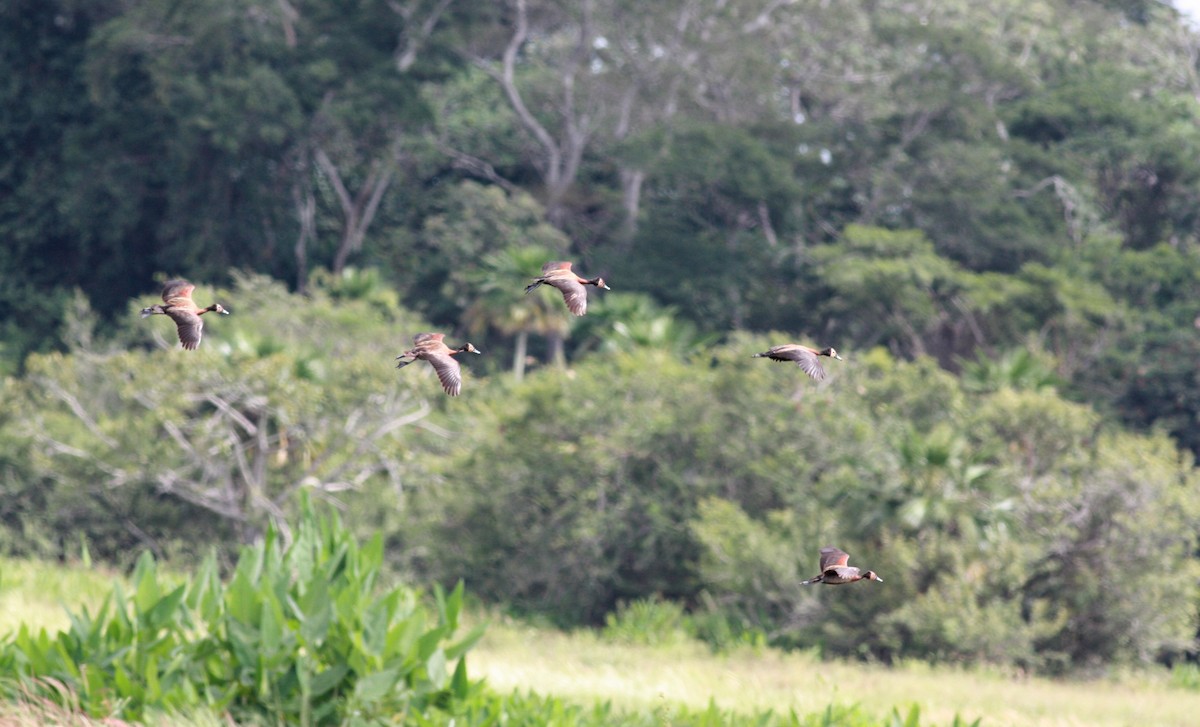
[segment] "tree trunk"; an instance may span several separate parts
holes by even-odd
[[[619,232],[618,245],[621,250],[627,252],[632,248],[632,244],[636,235],[640,201],[641,190],[645,177],[645,172],[639,169],[623,168],[619,171],[622,188],[622,204],[624,212],[624,218]]]
[[[344,183],[337,167],[323,149],[318,147],[314,154],[316,162],[328,179],[338,199],[343,215],[342,234],[332,267],[334,276],[340,276],[351,253],[361,249],[366,231],[372,222],[384,194],[389,186],[395,171],[395,148],[392,144],[386,158],[377,159],[358,194],[352,197]]]
[[[558,332],[547,333],[548,357],[552,364],[560,368],[565,368],[564,335]]]
[[[294,250],[297,272],[297,292],[303,295],[307,294],[307,271],[308,267],[307,250],[308,241],[315,236],[315,199],[310,187],[302,192],[299,185],[294,185],[293,190],[293,198],[300,224],[300,229]]]
[[[526,363],[528,338],[529,333],[525,330],[520,330],[517,335],[516,348],[514,355],[513,366],[514,379],[518,382],[522,381],[524,375]]]

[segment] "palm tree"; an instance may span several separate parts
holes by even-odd
[[[1063,382],[1055,372],[1053,359],[1043,352],[1019,347],[998,356],[991,356],[982,351],[977,352],[976,360],[962,362],[962,378],[964,387],[972,391],[989,392],[1004,388],[1023,390],[1036,390],[1059,387]]]
[[[562,342],[570,328],[570,319],[556,290],[553,297],[540,294],[522,295],[522,289],[546,261],[556,257],[557,253],[538,246],[515,247],[511,246],[485,256],[480,265],[466,273],[466,283],[477,296],[464,312],[464,321],[471,333],[480,333],[489,328],[516,337],[513,365],[514,376],[519,382],[523,377],[527,358],[528,338],[531,333],[544,336],[550,341],[550,359],[562,365]]]
[[[982,453],[971,448],[965,437],[946,426],[938,426],[926,433],[908,430],[896,447],[901,466],[901,479],[905,490],[896,512],[900,522],[915,531],[930,528],[949,533],[970,543],[988,539],[989,525],[1004,518],[1012,504],[1006,499],[995,500],[992,490],[994,470]]]
[[[580,327],[585,340],[584,347],[597,346],[606,352],[648,347],[664,350],[674,355],[684,356],[713,343],[717,337],[711,334],[701,335],[692,322],[679,318],[675,307],[658,305],[650,296],[642,293],[607,293],[603,307],[588,315]]]

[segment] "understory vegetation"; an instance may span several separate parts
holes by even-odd
[[[462,0],[197,0],[184,4],[15,0],[0,11],[0,264],[0,555],[51,562],[86,554],[104,572],[134,574],[130,587],[58,635],[16,630],[4,656],[26,697],[131,718],[194,704],[239,721],[345,723],[398,714],[434,723],[652,720],[539,693],[499,697],[456,671],[471,637],[450,637],[464,591],[498,612],[563,628],[604,629],[616,638],[697,640],[713,652],[764,647],[829,659],[1083,677],[1163,663],[1185,684],[1200,655],[1200,35],[1170,4],[1145,0],[970,0],[780,1]],[[199,350],[181,351],[169,320],[137,316],[177,276],[193,281],[197,303],[221,302],[233,315],[209,316]],[[427,364],[394,370],[394,358],[423,330],[474,343],[460,397],[444,397]],[[557,290],[521,291],[548,260],[569,260],[612,290],[590,289],[587,316],[569,316]],[[750,355],[785,341],[838,349],[824,382]],[[885,579],[835,588],[802,587],[828,544]],[[745,716],[778,725],[879,718],[880,713]],[[692,704],[671,722],[705,724],[736,718]],[[320,525],[314,506],[339,513]]]
[[[132,317],[109,336],[80,334],[87,347],[29,358],[26,375],[5,386],[0,440],[7,449],[7,501],[9,550],[50,558],[78,547],[81,532],[93,557],[131,565],[141,551],[199,564],[212,546],[232,558],[231,542],[256,542],[267,528],[285,529],[298,492],[335,498],[352,530],[382,536],[388,569],[416,582],[464,583],[478,597],[564,626],[599,625],[622,604],[655,597],[681,604],[714,648],[755,641],[865,659],[1007,664],[1052,673],[1185,655],[1195,634],[1199,471],[1164,433],[1138,434],[1108,422],[1093,407],[1065,399],[1054,385],[1049,355],[1035,350],[1013,354],[1014,363],[956,378],[928,359],[900,361],[881,348],[846,354],[827,385],[815,385],[794,368],[749,358],[779,336],[743,334],[681,354],[635,343],[599,349],[564,369],[542,367],[519,380],[466,368],[463,397],[443,397],[429,367],[391,368],[394,321],[418,320],[382,293],[342,300],[318,286],[303,298],[264,278],[242,278],[235,288],[204,293],[260,312],[221,320],[198,352],[165,351],[153,342],[165,332]],[[816,547],[834,542],[886,579],[829,594],[797,584],[816,571]],[[84,311],[72,325],[89,332],[96,320]],[[1172,578],[1139,578],[1148,562]]]

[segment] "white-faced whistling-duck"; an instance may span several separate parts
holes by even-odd
[[[833,547],[825,547],[820,549],[820,574],[810,579],[801,582],[801,585],[820,583],[835,585],[850,583],[861,580],[872,580],[882,583],[883,579],[872,571],[861,572],[860,568],[848,565],[849,555],[840,549]]]
[[[826,373],[819,361],[818,357],[823,356],[843,360],[836,350],[830,347],[818,350],[799,344],[785,344],[772,347],[765,352],[753,354],[753,357],[766,357],[776,361],[789,361],[794,362],[807,374],[812,378],[819,381],[826,378]]]
[[[586,313],[587,301],[585,285],[591,285],[607,290],[611,290],[601,277],[586,279],[572,271],[572,263],[564,261],[554,261],[545,263],[542,267],[541,275],[525,288],[526,294],[543,284],[551,285],[561,291],[569,311],[574,315],[581,316]]]
[[[216,303],[204,308],[197,307],[191,296],[195,286],[187,281],[180,279],[169,281],[165,284],[162,293],[164,304],[158,304],[142,309],[141,314],[143,318],[156,314],[163,314],[168,316],[176,323],[178,336],[183,348],[187,350],[196,350],[201,342],[203,327],[202,315],[208,312],[215,312],[227,315],[231,312]]]
[[[449,348],[443,341],[444,333],[418,333],[413,338],[414,346],[396,358],[401,361],[396,368],[401,368],[417,360],[425,360],[433,367],[447,395],[458,396],[461,390],[462,378],[460,364],[454,357],[458,353],[468,352],[478,354],[482,353],[469,342],[456,349]]]

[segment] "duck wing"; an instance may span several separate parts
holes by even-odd
[[[832,568],[843,567],[847,567],[849,555],[840,549],[833,547],[824,547],[820,549],[820,569],[823,573]]]
[[[798,348],[788,353],[788,359],[795,361],[798,366],[808,375],[815,380],[820,381],[826,379],[826,373],[823,367],[822,367],[816,354],[804,348]]]
[[[569,311],[576,316],[585,316],[587,305],[587,295],[585,287],[574,278],[573,273],[571,277],[556,277],[548,279],[545,282],[560,290]]]
[[[187,350],[194,350],[198,348],[202,338],[203,320],[198,314],[187,310],[171,307],[164,311],[176,323],[178,336],[183,348]]]
[[[446,394],[453,396],[458,396],[461,390],[462,378],[460,364],[450,354],[427,354],[426,359],[434,369]]]
[[[556,271],[570,271],[572,267],[572,263],[568,261],[552,261],[544,264],[541,270],[542,274],[546,275]]]
[[[183,305],[186,307],[193,305],[191,296],[196,286],[185,280],[179,279],[166,282],[162,292],[162,297],[165,302],[170,305]]]

